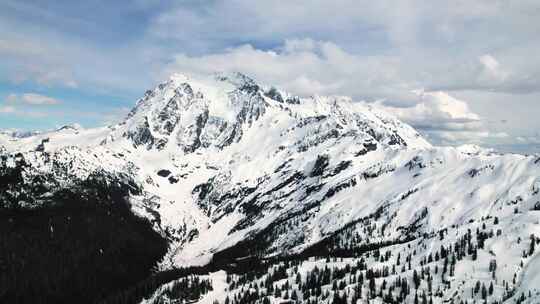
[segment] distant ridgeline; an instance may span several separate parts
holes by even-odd
[[[90,129],[70,127],[23,137],[0,134],[0,303],[46,303],[155,304],[168,303],[275,304],[280,303],[331,304],[388,303],[440,304],[483,303],[540,303],[540,157],[536,155],[503,154],[471,145],[456,147],[434,147],[412,127],[381,111],[377,106],[338,96],[297,97],[278,89],[258,83],[243,74],[201,76],[175,75],[146,93],[120,124]]]

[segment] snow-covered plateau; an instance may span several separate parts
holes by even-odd
[[[18,136],[0,132],[0,174],[17,173],[16,183],[0,186],[0,204],[4,208],[39,208],[47,205],[55,192],[96,175],[127,188],[132,212],[151,221],[154,229],[168,241],[169,249],[159,264],[159,270],[193,266],[238,264],[247,259],[265,261],[262,268],[240,273],[224,269],[172,281],[158,288],[144,303],[182,303],[188,301],[203,303],[517,303],[540,303],[540,175],[540,155],[503,154],[473,146],[453,147],[434,147],[410,126],[364,102],[354,102],[348,97],[297,97],[271,86],[261,85],[241,73],[204,76],[175,75],[144,95],[123,121],[116,125],[93,129],[68,126],[55,131]],[[190,287],[199,289],[195,295],[178,291]]]

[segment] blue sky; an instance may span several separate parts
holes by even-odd
[[[173,72],[198,73],[233,70],[243,72],[262,82],[274,84],[300,95],[323,94],[349,95],[355,99],[376,103],[417,128],[435,144],[450,145],[472,143],[495,147],[506,151],[537,152],[539,144],[540,86],[540,3],[536,1],[411,1],[290,1],[286,2],[233,0],[229,1],[47,1],[3,0],[0,4],[0,129],[48,129],[76,121],[86,127],[113,123],[121,119],[142,94]]]

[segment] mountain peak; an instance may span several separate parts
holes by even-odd
[[[185,152],[192,152],[202,146],[207,147],[213,146],[222,147],[240,139],[244,123],[251,124],[264,113],[266,104],[258,86],[252,79],[240,73],[215,73],[206,75],[196,74],[191,75],[176,73],[171,75],[168,81],[160,84],[153,90],[147,92],[128,116],[125,122],[127,129],[123,135],[133,141],[136,146],[145,146],[149,148],[163,149],[167,146],[181,147]]]
[[[217,80],[227,82],[234,85],[239,88],[257,86],[257,84],[254,79],[251,78],[246,75],[239,72],[218,72],[214,74]]]
[[[249,129],[268,112],[275,124],[267,124],[267,128],[276,128],[275,123],[298,125],[304,128],[307,121],[313,121],[306,132],[332,137],[342,133],[346,136],[356,135],[362,138],[370,138],[386,145],[426,148],[431,146],[414,129],[394,118],[362,103],[353,102],[350,97],[315,96],[306,98],[299,97],[273,87],[264,87],[258,84],[251,78],[239,72],[220,72],[206,75],[196,74],[191,75],[178,73],[172,74],[167,82],[162,83],[153,90],[146,93],[126,120],[127,129],[123,136],[132,140],[136,146],[144,146],[161,150],[168,146],[180,147],[186,152],[192,152],[201,147],[215,147],[222,148],[240,140]],[[268,130],[259,130],[260,134],[268,133]],[[281,136],[291,130],[283,130]],[[320,138],[316,140],[327,140]]]
[[[540,204],[540,169],[538,156],[501,155],[473,146],[433,148],[410,126],[366,103],[356,102],[347,97],[326,96],[296,97],[278,89],[260,86],[247,76],[234,73],[203,77],[177,74],[144,95],[124,122],[110,128],[53,131],[40,135],[16,139],[0,134],[0,200],[18,208],[46,207],[53,202],[50,198],[95,197],[101,193],[129,198],[129,210],[148,219],[154,229],[167,239],[169,252],[158,260],[161,268],[206,264],[221,265],[265,257],[334,255],[350,257],[337,262],[352,264],[352,277],[374,265],[379,281],[397,276],[398,282],[412,282],[426,271],[440,296],[435,296],[437,302],[451,301],[456,294],[469,295],[475,284],[495,284],[496,302],[503,298],[504,289],[521,291],[525,281],[536,288],[539,256],[530,246],[540,243],[530,233],[537,233]],[[431,292],[429,284],[417,284],[423,295]],[[493,264],[508,265],[509,270],[497,271]],[[330,269],[337,263],[328,260],[319,262]],[[400,266],[391,275],[388,266]],[[391,300],[412,304],[412,294],[407,301]],[[121,187],[125,192],[103,186]],[[340,274],[336,280],[348,282]],[[298,280],[311,276],[301,274]]]
[[[189,84],[195,86],[207,86],[222,87],[224,83],[232,86],[230,87],[238,88],[253,87],[258,85],[255,80],[239,72],[215,72],[206,74],[202,73],[191,73],[193,74],[176,72],[170,75],[168,83],[170,83],[174,86],[178,86],[182,84]]]
[[[191,78],[189,75],[177,72],[173,73],[169,76],[169,81],[179,83],[183,83],[188,82]]]

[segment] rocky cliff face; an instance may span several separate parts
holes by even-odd
[[[130,195],[132,211],[151,220],[156,230],[169,240],[170,249],[161,263],[162,268],[208,263],[213,257],[226,260],[249,256],[258,258],[292,254],[359,255],[371,248],[387,248],[393,253],[411,254],[410,244],[431,248],[457,241],[471,229],[500,229],[510,234],[494,234],[483,251],[498,257],[507,257],[517,265],[522,247],[509,245],[513,239],[526,239],[538,232],[535,210],[539,207],[540,163],[536,156],[504,155],[482,149],[433,147],[411,127],[369,105],[352,102],[349,98],[316,96],[303,98],[260,84],[241,74],[219,75],[202,77],[175,75],[144,95],[123,122],[115,126],[91,130],[61,130],[6,142],[3,170],[16,179],[5,193],[23,192],[35,198],[23,206],[34,204],[49,191],[31,187],[36,171],[55,188],[57,183],[70,186],[70,180],[85,180],[96,174],[103,176],[108,184],[127,179],[135,190]],[[531,255],[518,270],[501,272],[499,281],[512,281],[513,273],[523,273],[535,258]],[[465,291],[468,284],[445,288],[445,294]],[[457,277],[464,279],[468,273],[459,267]],[[496,217],[498,227],[483,224]],[[3,201],[13,203],[14,199],[5,195]],[[40,144],[40,151],[32,152]],[[399,246],[409,243],[409,248]]]
[[[188,77],[181,75],[173,75],[169,81],[161,84],[153,91],[148,91],[129,115],[125,123],[130,126],[123,135],[132,140],[135,146],[144,146],[149,149],[163,150],[166,146],[179,149],[186,153],[191,153],[201,147],[207,148],[212,146],[222,148],[241,139],[243,124],[250,125],[265,113],[266,103],[258,86],[251,79],[239,74],[234,74],[229,76],[217,75],[213,79],[217,85],[227,87],[227,91],[216,91],[216,87],[210,90],[197,82],[191,84]]]

